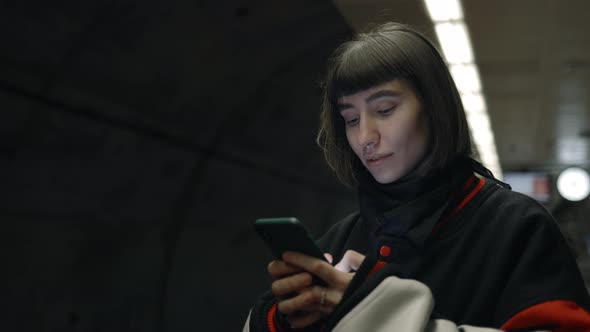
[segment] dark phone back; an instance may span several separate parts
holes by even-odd
[[[286,251],[294,251],[302,253],[306,255],[326,260],[322,252],[310,236],[305,227],[298,219],[291,217],[285,218],[272,218],[258,219],[254,224],[256,230],[266,244],[277,258],[281,259],[282,253]]]

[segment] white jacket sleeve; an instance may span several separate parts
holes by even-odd
[[[415,280],[409,279],[402,279],[392,276],[385,279],[367,296],[339,321],[332,331],[337,332],[354,332],[363,331],[386,332],[396,331],[413,332],[497,332],[502,330],[464,325],[458,326],[452,321],[441,319],[431,319],[431,315],[434,305],[434,299],[429,287]],[[250,314],[242,331],[249,332]]]
[[[468,326],[457,326],[451,321],[439,319],[435,320],[430,319],[434,304],[433,296],[429,288],[416,280],[398,278],[393,276],[385,279],[367,296],[347,314],[340,320],[332,331],[336,332],[371,331],[384,331],[431,332],[452,332],[456,331],[471,332],[492,332],[501,330]]]
[[[241,332],[249,332],[250,320],[251,310],[250,313],[249,313],[246,321],[243,327],[243,331]]]

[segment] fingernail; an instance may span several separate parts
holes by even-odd
[[[284,252],[283,255],[283,259],[284,261],[291,260],[293,256],[294,255],[290,252]]]

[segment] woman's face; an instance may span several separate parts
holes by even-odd
[[[427,150],[428,134],[425,115],[420,101],[410,84],[402,80],[394,80],[338,99],[338,109],[345,122],[347,139],[352,149],[377,182],[384,184],[394,182],[409,173],[422,159]]]

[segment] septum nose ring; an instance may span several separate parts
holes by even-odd
[[[364,145],[364,154],[369,154],[373,153],[374,149],[374,142],[370,142]]]

